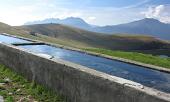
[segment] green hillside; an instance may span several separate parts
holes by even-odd
[[[137,35],[133,36],[132,35],[128,36],[122,35],[106,35],[104,34],[91,32],[76,28],[75,28],[68,26],[56,24],[47,24],[37,25],[23,26],[13,27],[3,23],[0,23],[0,33],[7,33],[20,36],[29,38],[37,40],[46,41],[52,43],[54,43],[69,46],[79,48],[103,48],[113,50],[133,51],[139,51],[146,52],[146,50],[151,51],[157,49],[162,49],[167,50],[167,48],[170,49],[170,44],[164,41],[159,40],[152,37],[146,36],[141,36]],[[33,32],[31,31],[36,32],[36,36],[30,35],[30,32]]]
[[[59,41],[65,41],[65,43],[69,43],[72,47],[73,46],[81,45],[77,47],[84,47],[84,45],[87,47],[97,47],[109,49],[114,50],[143,50],[143,49],[147,50],[156,49],[160,49],[167,48],[167,46],[169,46],[166,42],[158,40],[152,37],[146,36],[132,36],[106,35],[104,34],[91,32],[80,29],[67,26],[58,24],[39,24],[37,25],[33,25],[17,27],[18,28],[26,30],[30,32],[36,32],[36,33],[48,36],[55,38]]]
[[[84,50],[93,52],[102,54],[107,55],[114,57],[118,57],[127,59],[135,61],[144,63],[158,66],[170,69],[170,58],[160,58],[159,56],[155,56],[148,54],[144,54],[135,52],[131,52],[115,51],[110,50],[95,48],[91,48],[93,49],[84,49]]]

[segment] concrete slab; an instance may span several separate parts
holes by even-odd
[[[41,53],[36,53],[36,55],[49,59],[55,58],[52,56],[47,54]]]
[[[0,62],[15,71],[21,74],[31,81],[31,80],[43,85],[53,90],[59,94],[64,96],[67,98],[68,102],[170,102],[170,94],[158,91],[153,89],[134,82],[117,77],[106,74],[80,65],[59,59],[48,59],[44,57],[37,55],[34,53],[28,52],[23,49],[17,47],[12,45],[4,44],[0,44]]]

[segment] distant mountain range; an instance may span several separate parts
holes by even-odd
[[[63,19],[51,18],[40,21],[36,21],[30,22],[25,23],[24,25],[28,25],[41,24],[47,24],[51,23],[56,24],[62,24],[71,26],[83,29],[88,30],[92,28],[92,25],[91,25],[87,23],[82,19],[81,18],[69,17],[70,18]]]
[[[85,22],[83,19],[79,18],[69,17],[71,18],[62,19],[64,20],[51,18],[50,19],[46,19],[41,21],[37,21],[29,22],[25,23],[25,25],[44,24],[51,23],[62,24],[71,26],[87,30],[95,32],[110,34],[134,34],[132,35],[136,34],[143,35],[154,36],[154,37],[163,39],[170,40],[170,24],[166,24],[159,21],[155,19],[149,18],[147,18],[140,20],[128,23],[116,25],[105,26],[101,26],[103,27],[91,25]]]

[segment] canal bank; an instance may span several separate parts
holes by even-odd
[[[51,43],[38,40],[35,40],[31,39],[18,36],[4,33],[0,34],[2,35],[16,38],[21,38],[19,39],[26,40],[32,42],[43,44],[49,45],[55,47],[62,48],[68,50],[70,50],[83,53],[95,56],[102,57],[108,59],[115,60],[127,63],[132,64],[139,66],[145,67],[147,68],[156,70],[164,72],[170,73],[170,68],[167,68],[154,65],[150,64],[143,63],[141,62],[128,59],[119,57],[111,56],[104,54],[94,52],[81,49],[71,47],[58,44]]]
[[[88,67],[83,66],[60,59],[49,59],[38,55],[31,51],[8,44],[1,44],[0,49],[0,53],[1,57],[0,62],[5,64],[12,68],[16,71],[24,75],[29,79],[35,81],[53,89],[68,97],[68,100],[75,102],[101,102],[105,101],[110,102],[114,101],[119,102],[169,102],[169,94],[160,91],[147,87],[135,82],[118,77],[114,76],[88,68]]]

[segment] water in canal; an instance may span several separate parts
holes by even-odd
[[[50,46],[46,45],[28,45],[26,46],[19,46],[21,47],[29,50],[36,53],[41,53],[48,54],[52,56],[57,59],[61,59],[65,60],[82,65],[99,71],[112,75],[120,77],[137,82],[149,87],[150,87],[166,92],[170,93],[170,74],[154,70],[139,66],[125,63],[100,57],[92,56],[93,55],[88,55],[84,53],[73,51],[55,47]]]
[[[165,92],[170,93],[170,74],[158,71],[135,65],[125,63],[100,57],[98,57],[94,56],[79,52],[68,50],[60,48],[54,47],[47,45],[26,45],[24,46],[18,46],[29,50],[36,53],[40,54],[47,54],[53,56],[57,59],[61,59],[65,60],[82,65],[99,71],[112,75],[120,77],[137,82],[149,87],[151,87]],[[0,42],[4,42],[9,44],[16,43],[28,43],[31,41],[24,40],[17,38],[7,36],[3,35],[0,35]]]
[[[0,42],[3,42],[8,44],[19,43],[28,43],[32,41],[29,41],[17,38],[3,35],[0,34]]]

